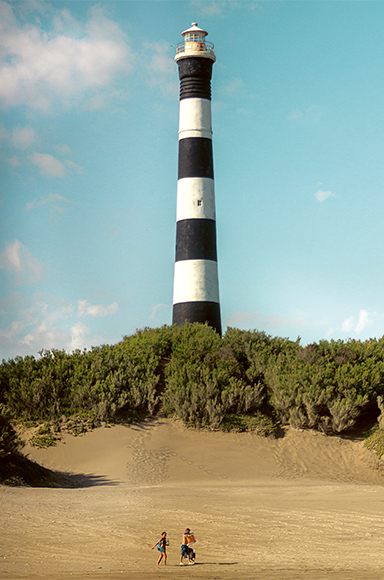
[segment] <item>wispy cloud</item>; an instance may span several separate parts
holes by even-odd
[[[68,106],[113,84],[117,76],[123,72],[127,74],[133,70],[135,63],[135,57],[129,45],[129,41],[118,24],[107,18],[101,6],[97,4],[90,9],[88,21],[84,27],[73,18],[68,10],[57,10],[51,5],[45,16],[51,26],[48,32],[43,31],[38,25],[26,24],[24,20],[17,18],[18,7],[5,2],[0,2],[0,73],[2,80],[0,87],[0,103],[7,107],[22,105],[33,109],[50,110],[55,103],[62,103]],[[29,11],[35,11],[38,3],[33,3],[35,8]]]
[[[27,203],[24,209],[28,211],[34,209],[35,209],[41,206],[48,206],[54,210],[58,212],[64,212],[63,204],[67,204],[72,202],[70,200],[58,194],[49,194],[47,197],[34,201]]]
[[[243,80],[240,78],[233,78],[232,80],[221,86],[219,90],[220,94],[232,95],[236,95],[238,94],[242,91],[243,85]]]
[[[7,270],[11,273],[16,275],[16,284],[23,284],[35,282],[41,280],[43,276],[44,270],[43,264],[33,257],[32,253],[17,239],[14,243],[9,244],[5,250],[0,255],[0,268]]]
[[[258,312],[250,311],[239,311],[231,314],[225,322],[225,326],[232,326],[242,328],[257,328],[265,330],[270,330],[281,327],[287,327],[304,328],[312,325],[301,315],[291,318],[279,315],[265,315]]]
[[[335,195],[332,191],[328,190],[327,191],[319,189],[315,194],[315,197],[319,202],[323,202],[327,199],[332,196],[334,197]]]
[[[257,0],[238,1],[236,0],[222,0],[218,1],[214,0],[208,1],[204,0],[193,0],[192,5],[195,10],[204,17],[223,17],[230,11],[237,8],[244,9],[248,9],[252,11],[260,10],[263,5],[263,1]]]
[[[351,316],[345,320],[342,324],[341,328],[343,332],[351,332],[354,328],[354,318],[355,317]]]
[[[36,141],[37,137],[35,132],[32,128],[28,127],[15,127],[12,132],[11,142],[14,147],[21,149],[25,149],[29,147]]]
[[[212,16],[216,15],[217,16],[222,14],[222,6],[217,2],[208,2],[203,5],[204,4],[200,3],[201,8],[201,13],[205,16]]]
[[[172,98],[177,94],[177,80],[175,80],[173,53],[170,48],[169,43],[161,42],[147,44],[145,48],[147,55],[146,61],[149,63],[146,66],[148,74],[148,81],[150,85],[158,88],[164,96],[168,96]]]
[[[300,110],[302,109],[296,109],[291,112],[287,117],[288,120],[293,121],[300,121],[301,123],[308,124],[316,123],[323,115],[323,109],[316,105],[312,105],[306,109]]]
[[[62,178],[65,174],[65,169],[64,165],[61,161],[49,154],[44,154],[35,152],[29,156],[30,160],[38,167],[41,174],[50,177],[58,177]]]
[[[152,309],[152,311],[149,317],[150,319],[158,322],[160,321],[156,316],[159,309],[163,308],[167,308],[167,305],[162,303],[155,305]]]
[[[90,304],[87,300],[78,300],[77,304],[78,306],[78,316],[81,317],[87,316],[96,317],[103,317],[112,314],[116,313],[118,309],[118,303],[114,302],[107,306],[97,305]]]
[[[66,159],[65,162],[68,167],[77,173],[80,174],[84,173],[84,169],[80,166],[72,161]]]
[[[103,336],[92,331],[91,324],[88,326],[78,319],[78,308],[65,299],[49,293],[35,293],[32,298],[19,292],[13,292],[8,299],[0,299],[0,315],[6,317],[13,316],[7,327],[0,328],[0,350],[1,356],[10,357],[38,352],[43,349],[64,349],[68,352],[77,349],[89,348],[94,345],[116,342],[116,338]],[[106,310],[112,311],[115,307],[106,307]],[[86,301],[81,301],[90,306]]]
[[[19,158],[15,155],[9,158],[5,158],[5,160],[11,167],[15,168],[21,165],[21,162]]]
[[[17,317],[6,330],[0,330],[0,346],[11,356],[38,351],[42,349],[63,348],[70,348],[71,338],[67,330],[59,325],[64,321],[68,321],[74,310],[73,306],[67,301],[48,293],[35,293],[32,300],[32,304],[27,307],[24,303],[28,300],[20,294],[12,296],[12,304],[8,304],[8,309],[12,309]]]
[[[71,150],[69,146],[64,144],[57,144],[55,148],[61,155],[66,156],[66,157],[71,156]]]

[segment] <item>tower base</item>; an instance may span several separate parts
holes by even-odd
[[[182,325],[189,322],[190,323],[196,322],[204,324],[206,322],[212,327],[221,335],[221,325],[220,304],[215,302],[209,302],[196,301],[192,302],[176,303],[173,307],[173,324]]]

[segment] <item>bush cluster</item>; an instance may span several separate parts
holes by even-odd
[[[115,345],[105,345],[69,354],[62,350],[41,350],[39,358],[28,356],[4,361],[0,366],[0,405],[13,420],[72,425],[73,432],[81,432],[85,423],[92,427],[105,422],[131,422],[161,412],[166,415],[179,417],[185,424],[216,429],[253,430],[267,435],[275,433],[279,424],[320,430],[328,434],[342,433],[369,417],[379,417],[380,426],[384,428],[384,338],[364,341],[322,341],[303,347],[296,341],[271,336],[259,331],[243,331],[230,327],[222,338],[209,326],[194,323],[180,327],[172,326],[138,331]],[[9,446],[9,419],[1,427]]]

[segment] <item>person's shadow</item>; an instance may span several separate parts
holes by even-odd
[[[197,562],[195,561],[194,565],[197,566],[228,566],[237,565],[240,563],[236,562]]]

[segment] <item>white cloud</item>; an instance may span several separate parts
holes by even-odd
[[[200,4],[201,9],[201,13],[205,16],[217,16],[222,14],[222,8],[219,3],[215,2],[212,2],[208,3]]]
[[[56,211],[61,212],[65,211],[61,204],[70,203],[70,200],[58,194],[49,194],[48,196],[39,200],[27,203],[24,210],[30,210],[35,209],[41,206],[47,205]]]
[[[75,171],[76,173],[81,174],[85,171],[84,170],[82,167],[75,163],[69,160],[65,160],[65,162],[69,168]]]
[[[367,310],[363,309],[359,311],[357,323],[355,325],[355,320],[353,316],[351,316],[343,322],[341,328],[343,332],[354,332],[357,334],[359,334],[369,326],[374,321],[370,318],[370,314]]]
[[[205,17],[221,17],[225,15],[225,13],[229,12],[234,9],[240,9],[242,10],[247,9],[254,11],[262,9],[263,4],[263,0],[249,0],[245,1],[227,0],[221,0],[217,1],[213,0],[209,1],[205,0],[193,0],[192,5],[195,12],[200,14]]]
[[[82,31],[81,29],[81,25],[71,14],[68,8],[61,10],[54,15],[53,20],[53,25],[56,31],[61,34],[67,33],[67,35],[69,30],[73,35],[80,36]]]
[[[7,137],[7,132],[2,124],[0,124],[0,147]]]
[[[368,311],[366,310],[360,310],[358,318],[358,321],[355,330],[358,334],[363,331],[366,327],[372,323],[372,320],[370,320]]]
[[[320,202],[322,202],[324,201],[331,196],[332,196],[336,195],[330,191],[331,190],[326,191],[319,189],[315,194],[316,199]]]
[[[65,299],[49,293],[35,293],[32,298],[19,292],[13,292],[8,299],[0,299],[0,314],[4,317],[12,317],[7,328],[0,329],[0,357],[13,357],[17,355],[35,354],[44,349],[65,349],[68,353],[77,348],[81,349],[90,348],[94,345],[110,343],[115,343],[117,339],[96,334],[82,322],[77,320],[77,308]]]
[[[49,154],[43,154],[35,152],[29,157],[34,164],[38,166],[39,170],[42,175],[46,175],[50,177],[64,177],[65,173],[65,168],[62,162]]]
[[[162,308],[166,308],[168,306],[165,304],[160,303],[160,304],[155,305],[152,309],[152,311],[149,317],[152,320],[159,322],[159,319],[156,318],[157,311]]]
[[[17,148],[22,149],[29,148],[36,139],[36,135],[33,129],[28,127],[17,127],[13,129],[11,140],[12,145]]]
[[[78,349],[82,350],[86,342],[86,338],[85,337],[89,335],[91,331],[86,325],[81,322],[77,322],[77,323],[73,325],[70,329],[70,336],[71,338],[69,350],[72,351]]]
[[[235,78],[230,81],[224,85],[223,84],[220,88],[220,93],[223,94],[237,95],[241,92],[243,87],[243,83],[242,79],[238,78]]]
[[[94,6],[90,11],[90,17],[80,35],[81,25],[72,18],[68,10],[58,11],[51,6],[45,17],[51,22],[51,31],[43,31],[38,24],[26,24],[24,20],[20,23],[15,16],[16,8],[5,2],[0,2],[0,76],[2,80],[0,84],[0,101],[5,107],[23,105],[34,109],[49,110],[55,102],[60,102],[68,106],[77,101],[112,84],[119,74],[132,72],[135,60],[126,36],[118,25],[106,17],[101,6]]]
[[[41,280],[43,276],[44,268],[43,264],[33,257],[31,253],[19,240],[15,240],[11,245],[10,243],[0,256],[0,268],[4,268],[12,273],[16,274],[16,284],[22,284],[35,282]]]
[[[288,115],[288,119],[291,120],[295,120],[300,119],[303,115],[303,113],[299,110],[294,110],[293,112]]]
[[[316,105],[313,105],[303,110],[297,109],[293,110],[287,117],[288,120],[295,121],[299,121],[305,124],[312,124],[318,122],[323,115],[323,111],[322,108]]]
[[[173,97],[177,94],[177,80],[175,80],[173,53],[171,54],[169,43],[161,42],[148,44],[146,45],[147,53],[145,60],[148,64],[146,66],[148,74],[148,81],[150,85],[159,88],[163,94],[163,95]]]
[[[5,158],[5,161],[11,166],[15,168],[21,165],[19,158],[15,155],[9,158]]]
[[[342,331],[347,332],[348,332],[352,331],[354,327],[353,316],[351,316],[342,323]]]
[[[251,311],[244,311],[242,312],[236,312],[231,314],[225,322],[226,326],[245,328],[257,328],[269,331],[270,330],[281,327],[289,327],[302,328],[311,326],[302,315],[299,315],[295,318],[290,318],[279,315],[264,315],[260,313]]]
[[[56,150],[60,152],[60,154],[64,155],[65,156],[70,156],[71,154],[71,150],[69,146],[64,144],[59,144],[55,146]]]
[[[239,327],[241,328],[245,326],[249,328],[252,327],[257,327],[260,321],[260,315],[252,311],[241,311],[243,312],[238,311],[233,313],[229,316],[225,322],[225,326],[235,327]]]
[[[112,314],[116,313],[118,309],[118,303],[114,302],[107,306],[98,305],[94,305],[90,304],[87,300],[78,300],[77,305],[78,303],[78,315],[80,318],[85,316],[98,317],[103,317]]]

